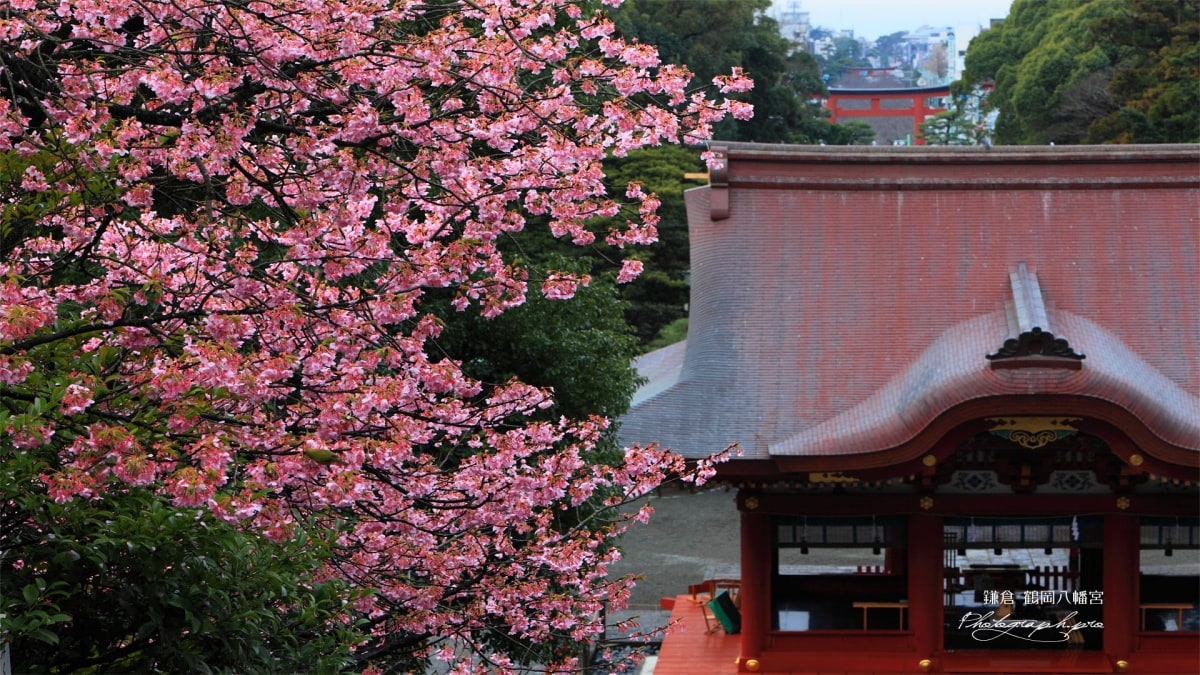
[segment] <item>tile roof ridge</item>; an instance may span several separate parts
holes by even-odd
[[[1065,338],[1056,337],[1050,323],[1045,300],[1036,273],[1030,270],[1026,262],[1022,261],[1009,275],[1013,301],[1007,304],[1009,334],[995,353],[985,355],[993,368],[1050,367],[1078,369],[1086,355],[1077,353]]]

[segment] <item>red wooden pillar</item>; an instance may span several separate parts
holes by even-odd
[[[1125,514],[1111,514],[1104,517],[1104,527],[1103,590],[1104,594],[1103,629],[1103,649],[1112,661],[1128,659],[1133,646],[1134,635],[1138,628],[1138,609],[1140,556],[1139,551],[1140,542],[1138,517]]]
[[[771,560],[773,555],[769,516],[743,510],[741,514],[740,541],[741,581],[741,650],[739,665],[750,659],[759,659],[765,647],[767,634],[770,626],[771,593],[769,580]]]
[[[940,648],[943,627],[942,618],[943,596],[943,518],[936,515],[911,515],[908,520],[908,566],[908,627],[912,632],[912,643],[919,659],[931,658]]]

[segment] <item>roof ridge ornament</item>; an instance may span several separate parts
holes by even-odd
[[[1055,336],[1051,329],[1044,299],[1036,273],[1029,270],[1026,262],[1020,262],[1016,270],[1009,274],[1014,301],[1008,307],[1010,335],[996,353],[985,355],[993,369],[1035,367],[1050,367],[1079,369],[1085,356],[1074,351],[1066,339]]]
[[[729,148],[723,145],[715,145],[710,147],[711,157],[708,161],[708,172],[710,192],[710,217],[712,221],[726,220],[730,217],[729,198]]]

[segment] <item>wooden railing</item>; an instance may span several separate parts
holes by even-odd
[[[1065,591],[1073,591],[1077,589],[1079,573],[1071,570],[1066,566],[1036,566],[1031,570],[1027,572],[1027,583],[1038,586],[1042,590]]]
[[[1077,589],[1079,573],[1070,569],[1066,566],[1045,565],[1047,566],[1036,566],[1024,570],[1024,588],[996,589],[1016,591],[1032,589],[1069,592]],[[981,573],[970,569],[946,568],[944,572],[945,582],[947,590],[969,589],[974,587],[974,577]]]

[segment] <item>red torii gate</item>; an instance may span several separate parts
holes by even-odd
[[[830,88],[826,106],[831,115],[830,120],[833,124],[857,119],[866,123],[876,130],[879,145],[890,145],[902,140],[911,145],[923,145],[920,135],[920,127],[927,117],[948,110],[949,84],[931,87],[907,88],[864,89]]]

